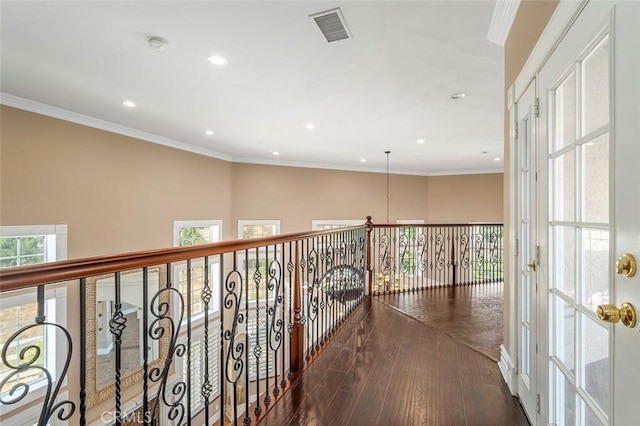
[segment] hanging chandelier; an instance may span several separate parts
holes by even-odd
[[[388,291],[399,286],[399,276],[396,272],[395,264],[395,260],[392,254],[395,246],[393,248],[391,243],[392,239],[387,233],[389,227],[387,226],[384,234],[379,238],[386,241],[384,245],[385,249],[380,258],[380,271],[377,275],[377,285],[379,291]],[[389,161],[391,151],[385,151],[386,159],[386,221],[388,226],[390,223],[390,184]]]

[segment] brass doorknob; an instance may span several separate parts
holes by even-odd
[[[530,264],[529,262],[527,266],[533,270],[535,273],[536,269],[536,265],[537,266],[535,261],[532,261]]]
[[[625,277],[632,277],[636,274],[637,265],[636,261],[633,255],[628,253],[624,253],[626,254],[621,255],[616,262],[616,273]]]
[[[629,303],[623,303],[619,309],[614,305],[609,304],[599,305],[597,309],[597,314],[600,319],[607,322],[616,323],[620,320],[627,328],[633,328],[636,324],[637,318],[635,308]]]

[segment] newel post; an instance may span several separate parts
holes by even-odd
[[[372,249],[371,240],[371,233],[373,228],[373,224],[371,220],[372,218],[371,216],[367,216],[367,220],[365,224],[367,227],[367,233],[366,262],[366,266],[368,278],[368,294],[371,295],[372,293],[372,279],[371,258],[371,247]]]
[[[302,322],[301,309],[301,293],[300,270],[300,260],[299,247],[300,241],[295,241],[295,264],[294,271],[293,308],[294,314],[291,347],[291,371],[293,374],[302,372],[304,359],[304,326]]]

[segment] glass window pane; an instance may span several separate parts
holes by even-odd
[[[588,222],[609,223],[609,135],[605,134],[597,138],[584,144],[584,155],[583,210],[584,221]]]
[[[575,311],[573,307],[565,302],[557,296],[552,296],[554,304],[554,323],[556,328],[555,333],[555,341],[552,350],[552,354],[558,357],[569,371],[575,374],[575,366],[574,362],[575,356],[575,331],[574,327],[575,321]]]
[[[36,255],[43,254],[45,245],[45,236],[38,236],[34,237],[20,237],[20,255],[24,256],[29,255]]]
[[[582,290],[581,303],[595,312],[599,304],[610,302],[609,301],[609,231],[596,229],[582,229]]]
[[[0,257],[13,257],[17,256],[17,238],[13,237],[4,237],[0,239]]]
[[[267,237],[275,235],[275,225],[243,225],[243,239]]]
[[[584,407],[584,420],[583,424],[586,426],[606,426],[606,424],[601,422],[591,408],[582,400],[581,399],[582,404]]]
[[[567,145],[575,142],[576,115],[575,92],[575,76],[573,71],[555,91],[555,113],[556,117],[555,128],[555,137],[554,150],[558,150]]]
[[[610,54],[608,36],[582,63],[584,86],[583,100],[584,106],[583,122],[584,136],[609,122],[609,62]]]
[[[575,282],[576,260],[576,232],[575,228],[558,226],[553,228],[553,233],[554,269],[555,274],[552,278],[551,286],[563,291],[566,295],[575,300]]]
[[[553,413],[554,423],[558,425],[565,425],[570,426],[575,425],[575,415],[576,411],[575,406],[576,394],[573,385],[569,379],[554,365],[552,368],[553,370],[553,378],[555,390],[555,400],[552,402],[556,405]]]
[[[583,382],[585,390],[606,414],[609,410],[609,378],[610,370],[608,354],[609,352],[609,336],[606,329],[587,316],[580,314],[583,320],[584,348],[583,372],[584,376]]]
[[[575,177],[576,173],[575,168],[575,151],[571,150],[558,157],[553,160],[554,178],[554,184],[552,185],[554,209],[554,220],[575,221]]]
[[[530,330],[526,327],[522,327],[522,339],[521,362],[520,369],[521,374],[529,376],[531,374],[530,369],[530,347],[529,349],[530,341]]]

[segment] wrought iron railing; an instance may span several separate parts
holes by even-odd
[[[369,218],[364,226],[143,252],[38,265],[0,270],[0,333],[2,348],[0,370],[0,423],[51,425],[67,420],[69,424],[174,424],[250,424],[260,419],[369,293],[378,294],[448,285],[502,281],[502,225],[374,225]],[[16,318],[12,323],[3,316],[7,311]]]
[[[411,291],[442,286],[499,282],[503,280],[503,224],[432,225],[420,224],[377,225],[372,224],[370,257],[371,267],[370,289],[372,294],[380,294]]]
[[[19,319],[1,344],[0,397],[3,425],[19,417],[21,424],[32,420],[26,413],[40,406],[33,423],[44,425],[66,420],[71,424],[190,424],[255,423],[312,359],[353,310],[360,304],[365,295],[367,227],[358,227],[161,250],[0,270],[0,287],[3,303],[14,299]]]

